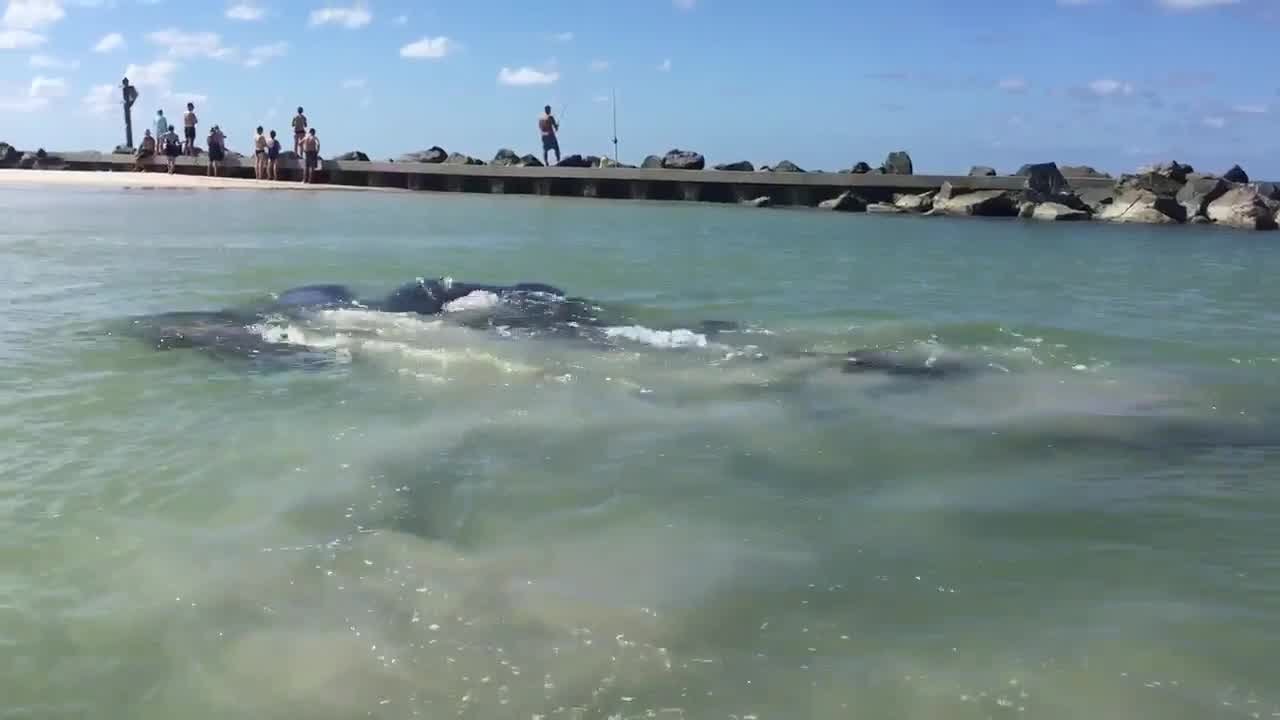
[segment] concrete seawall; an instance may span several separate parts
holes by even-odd
[[[919,193],[937,190],[949,182],[958,190],[1021,190],[1026,178],[1018,176],[965,176],[870,174],[814,172],[797,173],[760,171],[753,172],[627,168],[570,168],[324,160],[316,181],[335,185],[432,191],[736,203],[767,195],[774,205],[814,206],[852,189],[871,202],[890,200],[895,193]],[[49,153],[62,159],[66,171],[96,171],[133,172],[133,156],[96,153]],[[220,176],[253,179],[253,158],[228,159],[221,167]],[[175,172],[185,175],[205,175],[207,167],[206,157],[179,157]],[[280,179],[299,181],[302,169],[299,159],[280,160]],[[1112,187],[1116,180],[1108,178],[1070,178],[1073,188]],[[163,158],[152,161],[149,172],[165,172]]]

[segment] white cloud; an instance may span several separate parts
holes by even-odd
[[[220,35],[212,32],[202,32],[188,33],[172,27],[147,34],[147,39],[152,43],[167,49],[169,55],[180,58],[191,57],[205,57],[213,59],[231,59],[236,53],[236,49],[222,46]]]
[[[10,0],[2,19],[3,24],[6,28],[14,30],[37,30],[53,24],[65,17],[65,12],[57,0]]]
[[[347,89],[360,89],[366,86],[366,78],[350,78],[343,81],[342,88]]]
[[[258,46],[249,50],[247,59],[245,62],[246,67],[255,67],[259,66],[273,58],[282,57],[288,53],[289,45],[287,42],[278,42],[273,44]]]
[[[67,93],[67,85],[65,79],[40,76],[36,76],[31,82],[26,93],[0,96],[0,110],[19,112],[34,112],[47,107],[52,99],[64,97]]]
[[[674,7],[681,10],[691,10],[695,8],[697,0],[672,0]]]
[[[1018,93],[1025,92],[1029,86],[1028,82],[1024,78],[1018,77],[1013,77],[1000,80],[998,84],[999,89],[1012,93]]]
[[[173,78],[180,66],[172,60],[161,59],[145,65],[129,64],[123,74],[137,87],[145,105],[153,107],[176,104],[183,107],[188,101],[200,106],[208,100],[207,96],[201,93],[185,91],[177,92],[173,90]],[[120,88],[113,84],[94,85],[82,100],[87,112],[95,114],[118,111],[121,103]]]
[[[604,72],[610,69],[610,61],[599,59],[595,59],[590,62],[589,68],[591,72]]]
[[[80,64],[80,60],[67,60],[53,56],[41,54],[31,55],[29,62],[30,66],[34,68],[45,69],[74,70],[79,68]]]
[[[593,97],[593,102],[598,103],[609,103],[611,99],[609,95],[605,95],[601,94]]]
[[[1240,114],[1267,114],[1269,111],[1269,106],[1258,104],[1243,104],[1241,105],[1237,105],[1232,108],[1233,112]]]
[[[1204,126],[1216,129],[1223,129],[1226,125],[1226,118],[1219,116],[1209,116],[1202,119]]]
[[[26,30],[0,30],[0,49],[28,49],[38,47],[42,45],[46,42],[45,36]]]
[[[261,7],[248,2],[239,2],[227,8],[225,15],[228,19],[240,21],[252,22],[262,20],[265,16],[265,10]]]
[[[327,7],[313,10],[310,15],[310,24],[314,26],[329,24],[335,24],[350,29],[358,29],[369,24],[372,19],[372,13],[362,4],[358,3],[350,7]]]
[[[575,36],[573,32],[569,31],[553,34],[552,39],[558,42],[571,42]]]
[[[104,114],[120,106],[121,100],[117,87],[112,84],[102,84],[93,86],[83,100],[86,111],[93,114]]]
[[[559,72],[543,72],[527,66],[513,70],[507,67],[501,68],[498,75],[498,82],[503,85],[514,86],[529,86],[554,84],[559,78]]]
[[[1134,88],[1132,84],[1128,82],[1119,81],[1112,79],[1099,79],[1089,83],[1087,87],[1090,92],[1100,97],[1123,96],[1131,96],[1134,92]]]
[[[1172,10],[1197,10],[1211,7],[1231,5],[1237,4],[1240,0],[1158,0],[1159,5]]]
[[[662,72],[670,72],[672,68],[672,62],[669,58],[663,60],[663,62],[659,65],[657,69]]]
[[[426,37],[402,47],[399,52],[401,57],[413,59],[438,59],[444,57],[454,50],[457,45],[449,38],[442,36],[432,38]]]
[[[66,81],[62,78],[54,78],[42,76],[35,76],[31,82],[29,90],[30,97],[53,98],[64,97],[67,93],[67,86]]]
[[[407,24],[409,19],[407,15],[402,14],[394,18],[393,24],[402,26]]]
[[[99,53],[108,53],[125,46],[124,37],[119,32],[113,32],[102,37],[94,47],[93,51]]]

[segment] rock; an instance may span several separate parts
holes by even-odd
[[[1089,212],[1071,207],[1058,203],[1048,202],[1033,206],[1032,219],[1046,221],[1065,221],[1088,220],[1091,216]]]
[[[996,176],[997,174],[996,170],[987,166],[972,166],[968,174],[972,177],[977,177]]]
[[[885,214],[902,214],[906,212],[905,210],[895,204],[881,202],[868,205],[865,209],[866,213]]]
[[[761,207],[768,207],[772,205],[771,197],[767,196],[762,196],[751,199],[742,201],[742,204],[747,206],[760,208]]]
[[[495,155],[490,165],[499,166],[519,166],[522,162],[520,157],[513,151],[506,148],[501,148]]]
[[[1137,223],[1170,224],[1179,223],[1185,220],[1186,214],[1185,208],[1172,197],[1159,195],[1148,190],[1137,188],[1123,189],[1117,194],[1112,203],[1104,207],[1098,215],[1098,219],[1118,223]]]
[[[334,160],[343,161],[350,161],[369,162],[370,160],[368,155],[360,151],[351,151],[335,157]]]
[[[1181,189],[1185,181],[1185,177],[1181,180],[1176,180],[1163,173],[1152,171],[1135,175],[1124,175],[1117,189],[1117,194],[1129,190],[1144,190],[1162,196],[1174,197]]]
[[[543,167],[543,162],[535,156],[531,154],[527,154],[520,157],[519,162],[520,165],[526,167]]]
[[[557,167],[578,168],[587,168],[591,167],[589,161],[580,155],[574,154],[563,158],[561,161],[556,164]]]
[[[846,191],[834,198],[820,202],[818,206],[819,208],[828,210],[850,212],[860,212],[866,210],[867,204],[865,200],[850,191]]]
[[[1078,193],[1077,197],[1088,207],[1092,210],[1095,215],[1100,213],[1106,206],[1111,204],[1115,198],[1115,188],[1086,188]]]
[[[1191,224],[1210,224],[1213,222],[1211,220],[1203,215],[1198,215],[1191,218],[1188,222]]]
[[[402,162],[431,163],[444,163],[449,157],[445,150],[437,146],[434,146],[427,150],[409,153],[400,156],[397,161]]]
[[[740,161],[731,163],[721,164],[714,166],[714,170],[723,171],[746,172],[754,172],[755,169],[752,163],[748,161]]]
[[[1206,216],[1217,224],[1238,228],[1260,230],[1273,230],[1277,228],[1276,208],[1252,186],[1243,186],[1231,189],[1209,204],[1206,211]]]
[[[1191,177],[1175,196],[1177,200],[1185,208],[1186,216],[1192,218],[1204,214],[1208,205],[1219,198],[1230,189],[1230,185],[1224,180],[1220,178],[1198,177]]]
[[[689,170],[702,170],[705,166],[705,159],[701,154],[691,151],[686,151],[677,149],[673,149],[666,154],[662,159],[661,166],[666,169]]]
[[[1089,166],[1068,166],[1060,166],[1060,171],[1065,178],[1111,178],[1109,174],[1101,172]]]
[[[445,164],[458,165],[484,165],[484,162],[462,153],[455,152],[450,154],[445,161]]]
[[[1029,219],[1033,217],[1037,206],[1035,202],[1025,201],[1019,205],[1018,212],[1018,217],[1021,219]]]
[[[1016,216],[1018,212],[1018,205],[1010,192],[997,190],[986,190],[970,192],[957,191],[948,181],[934,198],[932,210],[933,214],[940,214],[960,216],[994,216],[1007,217]]]
[[[595,168],[601,167],[602,162],[602,158],[593,155],[589,155],[584,158],[587,163],[588,167]]]
[[[774,166],[771,170],[773,172],[803,173],[807,172],[794,163],[788,160],[783,160]]]
[[[22,153],[12,146],[7,143],[0,143],[0,167],[7,167],[15,165],[21,160]]]
[[[1179,163],[1176,160],[1146,168],[1140,169],[1138,174],[1144,174],[1153,173],[1167,178],[1179,184],[1184,183],[1188,175],[1194,172],[1194,168],[1190,165]]]
[[[855,174],[867,174],[871,172],[872,168],[868,163],[860,161],[851,168],[850,173]]]
[[[1280,201],[1280,184],[1273,182],[1262,182],[1254,184],[1258,190],[1259,194],[1268,199],[1273,200]]]
[[[136,149],[126,145],[118,145],[113,149],[112,154],[121,155],[133,155],[136,153]]]
[[[662,158],[655,155],[648,155],[641,164],[641,168],[654,169],[663,167]]]
[[[904,151],[896,151],[888,154],[887,158],[881,167],[885,174],[909,175],[913,175],[913,166],[912,161],[908,153]]]
[[[224,160],[242,160],[245,156],[237,151],[229,150],[224,150]]]
[[[1018,174],[1027,177],[1023,185],[1024,189],[1031,190],[1047,196],[1054,196],[1067,194],[1071,192],[1070,186],[1054,162],[1024,165]]]
[[[1237,164],[1233,166],[1223,175],[1223,179],[1232,183],[1249,183],[1249,178],[1246,172]]]
[[[279,160],[298,160],[299,158],[296,152],[290,150],[288,151],[284,151],[279,154]]]
[[[919,212],[926,212],[932,208],[934,199],[934,192],[927,192],[920,194],[895,194],[893,197],[893,204],[898,208],[904,211]]]

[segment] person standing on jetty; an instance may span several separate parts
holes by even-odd
[[[209,177],[215,177],[218,175],[219,165],[224,161],[225,153],[225,138],[219,126],[215,124],[211,129],[207,139],[208,173]]]
[[[175,170],[176,159],[181,153],[181,141],[175,130],[174,125],[169,125],[165,133],[160,140],[167,163],[167,170],[168,174],[174,174]]]
[[[187,110],[183,117],[185,141],[184,144],[184,154],[195,156],[196,127],[198,122],[197,117],[194,112],[194,104],[190,102],[187,105]]]
[[[267,145],[266,151],[267,165],[267,173],[268,179],[275,181],[279,181],[278,172],[278,161],[281,150],[281,144],[277,137],[276,131],[274,129],[270,131],[270,139]]]
[[[559,128],[559,123],[552,114],[550,105],[545,105],[544,114],[539,118],[538,123],[541,135],[544,158],[544,165],[550,165],[548,157],[549,151],[554,151],[558,165],[561,159],[557,135]]]
[[[303,142],[305,138],[308,125],[308,121],[303,111],[303,107],[299,106],[296,114],[292,121],[292,125],[294,132],[294,152],[301,155],[303,151]]]
[[[316,133],[316,129],[313,127],[309,129],[309,133],[302,142],[304,154],[304,166],[303,183],[314,183],[314,170],[318,164],[320,144]]]
[[[253,144],[254,150],[255,178],[259,180],[266,179],[267,165],[266,151],[268,143],[264,134],[264,128],[261,126],[257,126]]]
[[[158,109],[154,125],[154,136],[157,142],[162,142],[162,139],[170,128],[170,124],[162,109]]]

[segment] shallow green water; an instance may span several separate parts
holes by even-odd
[[[0,199],[0,718],[570,718],[1191,718],[1280,717],[1280,426],[1266,421],[1280,409],[1280,250],[1276,237],[1193,228],[1155,229],[853,216],[719,207],[460,196],[5,190]],[[638,312],[645,327],[693,327],[703,318],[742,320],[750,330],[676,348],[639,329],[614,352],[373,313],[335,312],[295,335],[339,360],[326,368],[266,371],[192,351],[158,352],[116,331],[129,315],[225,307],[304,283],[343,281],[375,294],[414,277],[446,275],[483,282],[541,281]],[[979,378],[923,383],[838,373],[782,352],[919,345],[998,366]]]

